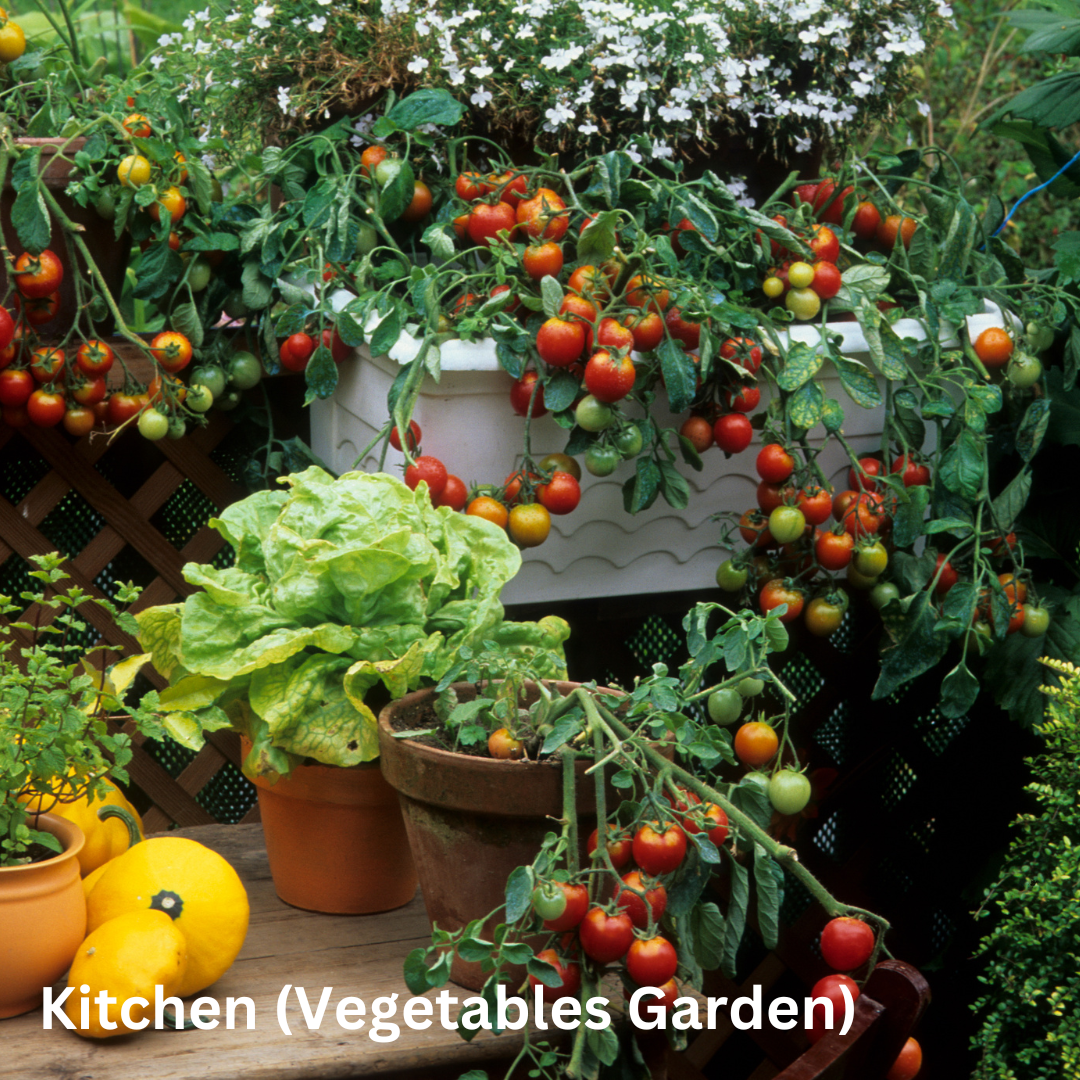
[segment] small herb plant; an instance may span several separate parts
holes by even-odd
[[[602,992],[605,976],[617,975],[628,996],[645,986],[654,992],[649,1004],[672,1010],[690,987],[700,990],[704,971],[719,967],[732,977],[754,894],[758,926],[767,948],[776,947],[786,874],[796,878],[832,917],[855,917],[866,947],[845,969],[870,972],[883,953],[887,921],[837,900],[800,864],[793,849],[774,839],[775,814],[798,814],[811,798],[808,781],[799,800],[793,800],[788,778],[801,776],[787,731],[791,693],[770,670],[768,654],[785,649],[788,635],[777,614],[734,613],[715,604],[699,604],[685,619],[689,657],[675,676],[662,664],[623,696],[588,684],[562,694],[552,683],[540,683],[537,703],[525,713],[519,709],[522,669],[502,664],[515,673],[504,683],[481,686],[476,703],[456,703],[442,683],[440,708],[461,741],[478,741],[491,724],[520,722],[528,749],[556,755],[563,770],[563,813],[558,830],[548,834],[533,864],[515,869],[507,883],[504,904],[454,932],[435,927],[431,946],[414,950],[405,963],[405,979],[415,995],[447,982],[454,953],[488,973],[479,998],[468,999],[458,1025],[463,1038],[472,1038],[480,1016],[496,1017],[500,991],[549,1001],[576,996],[582,1005]],[[567,1050],[527,1040],[508,1076],[520,1065],[534,1077],[595,1077],[603,1064],[641,1062],[637,1046],[612,1028],[591,1031],[581,1024]],[[589,859],[582,863],[576,792],[577,762],[584,757],[596,794],[597,828],[586,844]],[[745,702],[767,687],[780,706],[770,720],[749,719],[731,734]],[[722,868],[730,881],[725,912],[709,888],[710,879]],[[456,675],[483,675],[486,666],[479,658],[461,663]],[[734,780],[722,779],[718,769],[743,765],[748,771]],[[718,682],[712,676],[721,664],[727,672]],[[521,984],[510,968],[527,972]]]
[[[0,596],[0,616],[9,617],[23,611],[27,604],[36,614],[32,620],[17,619],[0,624],[0,865],[9,866],[37,860],[43,847],[49,854],[62,850],[58,839],[39,828],[25,803],[40,795],[45,806],[56,800],[68,802],[87,794],[105,796],[105,778],[127,782],[125,767],[132,757],[130,736],[111,727],[108,717],[118,714],[130,716],[147,735],[160,732],[154,719],[155,693],[146,694],[136,708],[123,704],[123,694],[149,656],[135,655],[107,665],[103,676],[100,663],[117,649],[107,645],[95,646],[91,654],[100,664],[92,665],[78,642],[88,628],[76,610],[84,604],[96,604],[129,633],[137,629],[132,616],[108,600],[91,597],[78,586],[64,586],[68,576],[61,568],[63,558],[55,554],[32,557],[31,577],[41,584],[39,590],[21,593],[22,604]],[[127,584],[118,588],[117,601],[126,606],[138,597],[139,589]]]

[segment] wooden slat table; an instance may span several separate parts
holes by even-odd
[[[411,997],[402,977],[402,962],[411,949],[430,942],[429,927],[420,894],[399,910],[371,916],[329,916],[300,911],[279,901],[272,887],[260,824],[207,826],[176,831],[221,852],[237,870],[248,889],[252,912],[247,940],[234,966],[205,995],[216,998],[224,1011],[226,997],[248,996],[255,1002],[255,1028],[244,1029],[245,1009],[239,1008],[236,1030],[225,1029],[223,1016],[216,1030],[157,1031],[152,1029],[103,1041],[87,1040],[53,1022],[53,1030],[43,1030],[41,1010],[0,1022],[0,1077],[24,1080],[207,1080],[335,1080],[376,1075],[402,1080],[450,1080],[472,1067],[485,1068],[494,1079],[521,1047],[521,1037],[510,1031],[497,1037],[482,1031],[470,1044],[439,1024],[437,1006],[432,1027],[420,1033],[400,1023],[403,1003]],[[309,1032],[295,996],[291,994],[288,1015],[291,1038],[277,1024],[277,998],[286,983],[303,986],[314,1006],[325,985],[334,987],[320,1029]],[[369,1038],[371,1003],[377,996],[398,993],[399,1039],[380,1044]],[[338,1001],[347,996],[362,997],[368,1009],[364,1028],[348,1032],[337,1025],[334,1013]],[[470,993],[450,984],[449,991],[461,1000]]]

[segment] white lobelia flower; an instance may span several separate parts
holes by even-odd
[[[470,96],[470,101],[475,105],[481,108],[485,107],[490,103],[493,98],[493,94],[481,86]]]
[[[323,16],[314,16],[307,24],[307,29],[314,33],[322,33],[325,29],[328,20]]]
[[[425,57],[416,56],[411,60],[407,66],[407,70],[412,73],[419,73],[425,70],[429,66],[429,62]]]

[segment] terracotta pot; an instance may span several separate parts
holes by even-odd
[[[33,826],[58,838],[64,847],[63,853],[37,863],[0,868],[0,1019],[20,1015],[41,1006],[43,988],[53,985],[67,970],[86,932],[86,908],[77,855],[85,842],[82,832],[74,823],[50,814],[42,814]]]
[[[272,785],[263,778],[255,779],[269,862],[276,892],[285,903],[307,910],[339,914],[370,914],[400,907],[415,897],[417,879],[396,794],[384,778],[377,762],[348,768],[320,765],[301,765]],[[244,755],[250,750],[250,743],[244,740]]]
[[[499,907],[504,898],[507,879],[514,868],[532,863],[546,834],[559,828],[554,820],[562,817],[562,767],[557,761],[507,761],[450,752],[394,737],[393,718],[401,711],[431,698],[431,689],[412,693],[385,707],[379,718],[380,759],[386,780],[397,789],[429,919],[442,929],[453,931]],[[577,808],[582,845],[595,825],[595,787],[592,779],[582,776],[589,763],[579,762]],[[454,983],[478,991],[486,980],[479,963],[468,963],[455,956],[451,973]],[[454,684],[460,701],[476,697],[473,684]],[[559,691],[566,694],[578,684],[558,683]],[[609,789],[609,808],[617,798],[613,789]],[[498,918],[486,928],[489,937]]]
[[[20,138],[15,141],[18,148],[41,146],[40,167],[47,187],[56,198],[63,212],[74,222],[83,226],[85,230],[81,235],[115,299],[119,301],[131,250],[131,239],[126,230],[118,240],[115,236],[113,222],[102,218],[93,207],[83,207],[67,196],[66,190],[71,170],[71,162],[57,159],[57,152],[67,143],[64,157],[71,158],[85,143],[85,139],[66,140],[59,138]],[[62,229],[53,217],[50,248],[61,258],[65,275],[60,288],[60,310],[55,319],[38,329],[46,337],[61,337],[72,325],[76,312],[74,277],[76,273],[89,284],[90,275],[81,256],[76,257],[74,245],[69,248]],[[16,257],[24,251],[11,220],[11,212],[16,193],[8,181],[0,194],[0,223],[12,255]],[[110,316],[94,325],[100,334],[108,334],[113,328],[113,320]],[[0,289],[7,291],[6,270],[0,265]]]

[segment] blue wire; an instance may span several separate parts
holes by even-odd
[[[1050,179],[1025,193],[1016,203],[992,235],[997,236],[1008,223],[1012,216],[1027,199],[1047,187],[1072,166],[1080,157],[1079,151],[1072,158],[1053,175]]]

